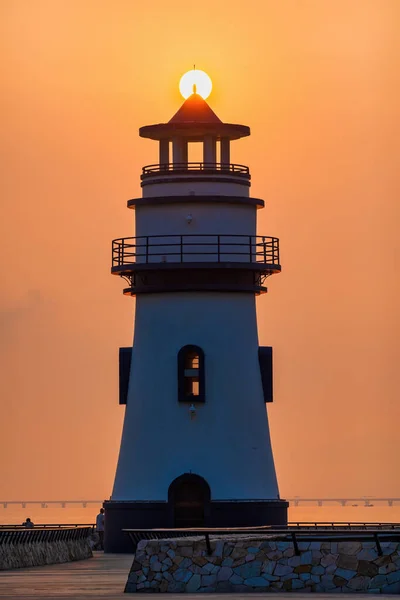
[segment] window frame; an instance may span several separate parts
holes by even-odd
[[[205,403],[205,357],[204,352],[198,345],[185,345],[179,350],[178,355],[178,402],[188,403],[192,404],[197,403]],[[185,371],[187,355],[189,352],[198,354],[199,360],[199,365],[198,370],[199,374],[198,378],[199,382],[199,394],[196,396],[187,396],[185,392],[186,387],[185,382],[186,377]]]

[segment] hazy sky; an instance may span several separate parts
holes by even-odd
[[[397,42],[400,7],[398,0],[202,0],[198,5],[179,0],[0,0],[2,70],[1,219],[1,326],[0,499],[109,497],[112,487],[124,409],[118,406],[118,348],[132,343],[134,300],[122,297],[123,282],[109,274],[112,238],[133,235],[133,212],[126,210],[126,200],[140,195],[140,167],[158,160],[156,143],[138,138],[138,127],[168,120],[183,102],[178,91],[179,77],[195,63],[212,77],[215,89],[207,101],[222,120],[250,125],[252,136],[232,145],[232,161],[251,166],[253,196],[266,199],[266,209],[259,212],[259,233],[280,237],[283,273],[269,280],[270,293],[258,299],[261,344],[275,346],[275,402],[269,408],[272,437],[282,496],[320,494],[400,495],[398,471],[400,440],[399,378],[400,374],[399,261],[399,47]]]

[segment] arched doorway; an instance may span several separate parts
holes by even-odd
[[[191,474],[184,474],[173,481],[170,486],[168,492],[168,500],[173,513],[173,526],[178,528],[185,527],[204,527],[206,518],[208,514],[211,493],[209,486],[203,478],[197,475]]]

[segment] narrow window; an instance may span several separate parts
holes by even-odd
[[[178,402],[205,402],[205,386],[204,363],[204,352],[197,346],[190,345],[182,347],[178,354]]]
[[[263,390],[264,400],[266,403],[273,402],[273,378],[272,355],[272,347],[261,346],[258,350],[259,363]]]

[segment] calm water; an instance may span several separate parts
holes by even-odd
[[[371,507],[360,506],[356,507],[350,506],[343,507],[333,504],[320,507],[316,506],[301,506],[289,508],[289,521],[321,521],[384,522],[395,522],[400,523],[400,502],[392,507],[380,503]],[[21,524],[28,516],[36,524],[55,523],[75,524],[84,523],[93,523],[100,507],[95,505],[89,505],[85,508],[79,505],[65,508],[57,507],[42,508],[37,505],[27,505],[26,509],[20,506],[10,505],[6,508],[0,505],[0,524]]]

